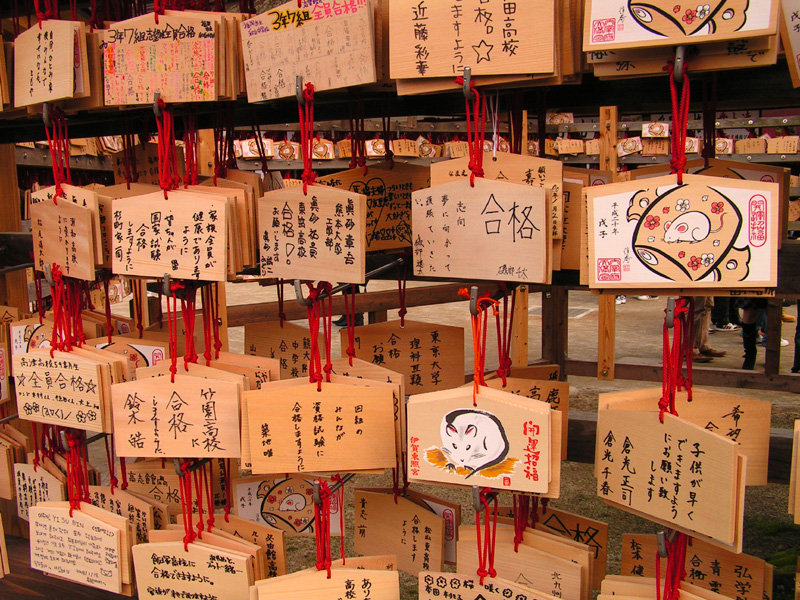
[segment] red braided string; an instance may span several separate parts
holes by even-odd
[[[209,515],[207,521],[207,531],[211,532],[215,524],[214,502],[213,495],[213,471],[214,459],[202,466],[201,471],[204,485],[206,492],[208,511]]]
[[[40,30],[42,26],[42,22],[54,17],[55,15],[52,4],[52,0],[34,0],[34,4],[36,16],[39,24]],[[41,3],[44,2],[44,10],[41,9]]]
[[[119,458],[120,466],[120,470],[122,481],[120,488],[122,490],[126,490],[128,486],[126,460],[123,456]]]
[[[322,372],[321,358],[318,340],[319,336],[320,320],[320,309],[318,300],[321,286],[315,287],[309,283],[308,285],[309,289],[308,296],[310,303],[307,308],[308,319],[309,323],[310,346],[309,365],[309,383],[317,383],[318,390],[321,390]]]
[[[223,478],[225,491],[226,503],[224,510],[224,518],[226,522],[229,522],[229,517],[232,507],[231,473],[231,459],[224,459],[222,463],[224,471]]]
[[[166,200],[168,190],[176,189],[181,180],[177,173],[177,166],[175,148],[173,109],[158,97],[157,103],[160,113],[156,120],[158,132],[159,178],[160,187],[164,190],[164,195]]]
[[[38,425],[36,421],[31,421],[32,428],[32,432],[34,451],[33,464],[35,473],[37,471],[40,460],[39,440]]]
[[[318,571],[327,570],[328,579],[331,575],[331,566],[332,562],[331,558],[330,541],[330,497],[331,495],[329,487],[325,480],[319,479],[319,488],[320,504],[315,503],[314,507],[315,513],[315,523],[316,527],[315,531],[316,551],[317,556],[316,567]]]
[[[114,494],[114,490],[118,484],[118,480],[116,476],[116,471],[113,448],[109,446],[109,436],[105,436],[104,439],[108,467],[110,478],[110,483],[111,493]]]
[[[185,188],[191,185],[198,185],[198,149],[197,118],[196,109],[192,107],[184,117],[185,176],[184,183]]]
[[[312,161],[313,155],[312,150],[314,118],[313,114],[314,86],[310,83],[306,83],[305,87],[302,92],[304,100],[304,104],[298,104],[298,109],[301,139],[302,153],[304,168],[301,178],[303,182],[303,189],[304,195],[307,195],[307,189],[309,184],[315,184],[316,175],[313,170],[313,165]]]
[[[398,268],[398,287],[399,305],[398,316],[400,320],[400,328],[404,327],[405,323],[405,317],[407,313],[406,302],[407,272],[407,260],[404,260],[400,268]]]
[[[34,273],[34,280],[36,299],[38,316],[40,325],[43,324],[43,320],[45,315],[45,310],[43,300],[42,283],[43,279],[43,275],[41,271],[35,270]]]
[[[214,341],[215,359],[219,359],[219,354],[223,344],[222,344],[220,336],[219,297],[219,283],[213,283],[211,287],[213,299],[211,304],[213,312],[212,326]]]
[[[486,106],[485,98],[470,80],[470,89],[472,93],[472,99],[467,98],[465,102],[466,112],[467,132],[469,151],[470,184],[473,188],[475,177],[484,177],[483,162],[483,149],[485,134]],[[456,84],[463,85],[464,79],[460,75],[456,80]]]
[[[343,293],[345,305],[345,313],[347,324],[347,328],[348,346],[346,350],[346,354],[349,360],[349,365],[353,366],[353,359],[356,355],[355,344],[355,313],[356,291],[356,285],[352,283],[349,295],[346,290]],[[351,298],[348,302],[348,296]]]
[[[663,600],[678,600],[680,597],[680,584],[686,578],[685,563],[688,542],[690,537],[682,533],[676,533],[674,540],[671,542],[666,538],[665,545],[667,553],[667,562],[665,573],[663,589]],[[656,550],[656,577],[657,583],[656,588],[657,600],[661,600],[662,596],[661,573],[661,554]]]
[[[483,488],[480,492],[480,502],[484,509],[486,516],[484,527],[483,541],[481,535],[481,511],[476,511],[476,524],[478,559],[478,568],[476,573],[480,578],[480,583],[482,586],[487,575],[493,578],[498,574],[494,568],[494,559],[495,549],[498,501],[496,495],[493,500],[494,508],[492,517],[489,516],[489,504],[485,495],[490,491],[490,488]]]
[[[137,279],[132,282],[135,326],[138,332],[138,336],[141,340],[143,336],[143,316],[145,297],[142,286],[142,281]]]
[[[53,263],[51,269],[51,275],[53,282],[51,293],[53,300],[53,329],[51,337],[50,357],[53,358],[55,350],[61,350],[63,346],[62,340],[63,340],[63,314],[65,307],[65,287],[60,268],[56,263]]]
[[[51,158],[55,189],[54,202],[57,203],[57,199],[65,195],[61,186],[65,183],[71,183],[71,174],[69,168],[69,161],[70,151],[68,133],[64,114],[59,107],[51,107],[50,112],[50,127],[45,127]]]
[[[672,326],[673,336],[671,344],[669,334],[670,328],[666,318],[663,327],[662,360],[662,395],[658,403],[660,421],[663,422],[665,412],[678,416],[675,406],[676,391],[685,386],[691,401],[692,369],[693,326],[694,307],[693,300],[684,298],[676,299]],[[687,365],[687,376],[683,376],[681,372],[684,359]]]
[[[326,355],[326,361],[323,367],[323,371],[325,375],[325,381],[330,383],[330,377],[332,370],[332,294],[331,296],[332,285],[328,282],[321,282],[319,285],[327,296],[321,300],[324,309],[325,300],[327,300],[327,314],[322,313],[321,317],[323,332],[323,337]]]
[[[171,375],[171,382],[174,382],[177,371],[177,299],[175,289],[171,289],[172,303],[170,307],[170,297],[167,295],[167,317],[169,333],[169,342],[171,361],[170,371]]]
[[[202,312],[204,343],[204,351],[203,355],[206,362],[206,366],[210,366],[212,359],[212,345],[213,313],[211,296],[212,292],[210,285],[201,289],[201,297],[203,308]]]
[[[188,363],[197,363],[198,357],[195,347],[195,336],[194,336],[196,317],[196,284],[193,282],[188,282],[184,285],[179,282],[171,285],[176,289],[184,289],[184,293],[181,298],[182,314],[185,332],[185,341],[186,351],[184,357],[184,370],[188,371]]]
[[[183,539],[185,551],[188,551],[188,544],[193,542],[195,538],[191,520],[193,509],[191,477],[189,470],[189,463],[185,460],[180,467],[184,475],[179,480],[182,514],[185,535]]]
[[[670,61],[664,69],[669,73],[670,92],[672,108],[672,131],[671,135],[672,153],[670,164],[672,173],[676,173],[678,184],[682,184],[687,160],[685,153],[689,107],[689,98],[690,86],[687,69],[684,63],[680,100],[678,99],[677,86],[674,76],[674,62]]]
[[[166,7],[165,0],[153,0],[153,5],[154,17],[156,25],[160,24],[159,23],[159,15],[164,15],[165,9]]]
[[[112,343],[112,338],[113,330],[111,314],[110,291],[110,274],[103,274],[103,285],[105,298],[104,299],[104,308],[106,320],[106,333],[108,340],[108,344]]]
[[[519,545],[523,540],[523,535],[528,523],[530,512],[530,497],[523,494],[512,494],[513,502],[514,534],[514,546],[515,552],[518,552]]]
[[[90,27],[90,31],[94,31],[96,29],[104,29],[104,21],[102,17],[98,12],[97,7],[97,0],[90,0],[91,16],[89,22]]]
[[[196,495],[197,499],[198,509],[197,538],[202,540],[202,533],[204,529],[203,512],[204,514],[203,501],[202,478],[197,469],[192,472],[192,476],[194,481]]]
[[[331,477],[333,482],[342,484],[338,487],[336,499],[340,523],[340,555],[343,565],[345,565],[345,534],[346,532],[344,522],[344,484],[339,473]]]

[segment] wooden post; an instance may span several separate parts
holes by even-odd
[[[568,291],[562,286],[555,286],[549,291],[543,292],[542,297],[542,357],[550,363],[558,364],[560,368],[559,372],[561,381],[566,379],[566,362],[568,338]]]
[[[611,294],[604,294],[599,296],[598,303],[598,358],[597,367],[598,379],[609,380],[614,380],[615,332],[615,296]],[[614,182],[618,179],[617,172],[618,162],[616,150],[618,121],[618,107],[600,107],[600,162],[601,168],[612,172]]]
[[[778,375],[780,368],[780,357],[782,320],[781,318],[783,297],[774,297],[768,299],[767,314],[767,339],[765,357],[765,375]]]
[[[197,166],[199,175],[210,176],[214,176],[215,149],[214,138],[214,133],[212,129],[198,130],[198,146],[197,144],[198,164]]]
[[[381,311],[367,312],[369,324],[388,322],[388,310],[382,310]]]
[[[524,285],[520,285],[514,291],[515,296],[514,303],[514,312],[512,316],[512,340],[510,356],[512,362],[512,366],[528,366],[528,336],[529,332],[528,321],[528,314],[529,292],[528,287]]]

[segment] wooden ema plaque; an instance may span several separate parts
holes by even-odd
[[[356,553],[367,555],[382,552],[388,552],[397,555],[397,569],[415,576],[424,571],[443,569],[444,534],[445,524],[444,519],[406,498],[398,497],[396,503],[391,490],[387,493],[361,489],[356,489],[354,493],[355,504],[354,547]]]
[[[179,485],[179,477],[176,472],[173,463],[167,461],[162,464],[162,459],[147,459],[127,463],[128,487],[126,491],[143,496],[154,501],[166,505],[171,515],[179,514],[181,507]],[[215,476],[212,480],[214,503],[215,508],[221,508],[225,506],[225,498],[219,478]],[[196,497],[193,502],[196,504]]]
[[[310,186],[306,196],[301,188],[289,188],[267,192],[258,202],[260,272],[263,277],[333,281],[364,284],[366,239],[365,230],[366,196],[353,192],[322,186]]]
[[[284,322],[283,327],[276,321],[259,323],[249,323],[245,325],[244,342],[245,354],[278,359],[281,379],[291,378],[308,377],[308,364],[310,355],[311,341],[309,329],[291,322]],[[323,348],[322,334],[318,336],[318,346]]]
[[[398,321],[371,324],[355,328],[355,343],[356,353],[361,355],[367,362],[386,368],[403,375],[405,384],[405,393],[410,395],[456,387],[463,385],[464,362],[464,332],[462,328],[406,320],[402,329]],[[340,333],[342,355],[348,346],[347,333],[343,328]]]
[[[553,73],[555,66],[555,2],[544,2],[531,6],[514,5],[489,7],[477,0],[470,0],[459,4],[458,9],[444,3],[426,0],[420,3],[412,0],[391,1],[389,8],[390,78],[395,79],[411,79],[423,77],[455,77],[463,73],[463,67],[471,67],[473,75],[494,75],[544,73]]]
[[[552,222],[552,239],[561,239],[563,226],[563,205],[562,188],[563,166],[560,161],[505,153],[499,153],[496,157],[490,152],[484,152],[483,159],[484,179],[521,183],[532,188],[544,188],[548,215]],[[462,157],[431,164],[431,185],[436,186],[450,181],[468,180],[470,175],[468,154],[464,154]]]
[[[254,600],[295,600],[299,597],[320,598],[354,598],[358,600],[400,600],[399,575],[397,571],[348,568],[349,564],[342,568],[332,568],[330,579],[325,570],[319,571],[311,569],[280,577],[256,582]]]
[[[17,463],[14,467],[16,495],[17,514],[20,519],[29,521],[29,510],[37,504],[43,502],[54,502],[66,500],[66,488],[60,481],[41,466],[35,470],[33,464]]]
[[[227,269],[227,202],[209,196],[179,192],[170,192],[168,201],[164,199],[162,192],[113,200],[113,271],[119,275],[161,278],[166,272],[171,278],[211,281],[225,281]]]
[[[770,594],[772,590],[765,590],[765,560],[744,554],[736,554],[692,538],[687,548],[685,564],[686,576],[685,581],[694,585],[731,598],[741,598],[741,600],[762,600],[764,593]],[[622,541],[621,574],[645,578],[656,578],[655,558],[658,550],[656,535],[644,534],[623,534]]]
[[[606,570],[608,546],[608,524],[588,518],[584,516],[553,508],[549,505],[545,510],[540,504],[537,511],[539,518],[534,530],[547,532],[570,539],[589,548],[592,556],[592,589],[599,589],[602,582],[606,575]],[[498,522],[509,524],[513,525],[513,506],[499,506],[498,511]]]
[[[315,535],[315,514],[312,496],[313,492],[313,483],[320,477],[292,474],[279,476],[249,477],[233,480],[234,512],[243,520],[280,532],[287,537]],[[331,536],[341,536],[339,513],[341,508],[338,501],[338,495],[334,494],[331,498]],[[333,484],[330,479],[322,477],[329,484]]]
[[[240,388],[235,383],[176,374],[174,383],[165,378],[148,378],[112,386],[112,402],[114,418],[115,444],[117,455],[124,457],[158,457],[171,458],[184,456],[218,458],[236,458],[240,455],[239,420]]]
[[[286,575],[286,555],[284,543],[284,533],[261,524],[254,523],[233,515],[224,516],[223,514],[218,513],[215,519],[214,530],[220,530],[259,546],[261,557],[266,571],[264,575],[268,578]]]
[[[673,175],[585,189],[588,199],[589,252],[589,285],[593,288],[645,287],[651,289],[692,287],[713,288],[775,287],[777,278],[777,229],[780,198],[778,185],[774,183],[752,182],[685,174],[683,186],[678,186]]]
[[[82,25],[76,22],[53,20],[46,20],[20,34],[14,41],[14,104],[17,108],[79,96],[88,95],[88,75],[85,34]]]
[[[293,0],[240,23],[240,29],[248,102],[257,102],[295,95],[295,75],[302,75],[305,82],[313,83],[316,91],[321,91],[376,82],[374,12],[371,0],[361,0],[336,8],[306,0],[301,7]]]
[[[89,495],[92,504],[109,512],[126,518],[130,523],[136,543],[146,543],[148,539],[148,531],[155,529],[154,510],[153,505],[119,488],[112,489],[108,486],[89,486]]]
[[[736,508],[739,497],[738,446],[735,442],[667,413],[663,424],[659,422],[659,411],[607,410],[600,409],[598,418],[595,473],[598,479],[597,492],[599,497],[624,510],[630,509],[730,545],[736,543],[737,531],[741,530],[742,512]]]
[[[547,283],[551,276],[548,262],[550,238],[544,189],[476,178],[474,187],[466,180],[456,181],[413,192],[412,214],[414,274],[419,276]]]
[[[160,15],[157,24],[151,13],[143,16],[116,23],[104,32],[103,73],[106,106],[153,104],[157,92],[166,103],[217,101],[218,55],[217,25],[211,19],[198,19],[183,15],[176,17]]]
[[[516,600],[555,600],[556,597],[499,577],[489,578],[482,585],[479,578],[473,575],[439,572],[425,572],[419,574],[419,600],[438,600],[442,598],[459,598],[463,600],[507,600],[512,597]]]
[[[69,503],[55,503],[50,505],[31,507],[29,513],[31,529],[30,534],[31,567],[65,579],[118,594],[122,592],[121,561],[122,551],[120,530],[80,510],[74,510],[71,517]]]
[[[93,281],[95,277],[95,247],[93,237],[93,215],[90,209],[64,201],[57,205],[50,200],[31,205],[30,209],[35,261],[37,270],[44,271],[45,265],[58,264],[63,275],[79,279]]]
[[[96,432],[105,431],[104,422],[107,400],[103,396],[102,369],[108,370],[108,366],[75,353],[55,352],[51,359],[49,350],[41,349],[14,356],[13,360],[17,399],[20,418]]]
[[[141,544],[134,546],[132,552],[136,576],[137,590],[139,599],[180,598],[216,598],[220,600],[240,600],[248,597],[249,587],[253,582],[253,558],[243,553],[224,549],[197,541],[189,544],[187,552],[182,541]]]
[[[153,340],[113,336],[110,343],[108,336],[87,340],[85,344],[122,356],[130,365],[134,369],[150,367],[169,358],[169,351],[168,344],[163,344]]]
[[[525,400],[512,394],[488,388],[480,388],[477,400],[477,407],[473,407],[473,390],[460,388],[411,396],[407,408],[408,432],[408,470],[409,480],[465,485],[487,486],[508,491],[547,493],[550,481],[550,407],[544,402]]]
[[[10,570],[8,554],[6,546],[5,535],[1,518],[0,520],[0,579],[2,579],[5,575],[10,574]]]
[[[443,499],[408,488],[404,497],[444,519],[444,541],[443,560],[445,564],[455,565],[457,557],[457,541],[458,529],[461,523],[461,504]],[[389,488],[383,491],[392,492]]]
[[[102,217],[99,201],[99,197],[96,191],[67,184],[62,184],[63,195],[59,198],[55,198],[56,190],[55,186],[48,187],[30,194],[30,206],[43,202],[54,204],[54,199],[60,202],[69,202],[90,210],[92,218],[91,234],[94,239],[94,249],[95,253],[94,262],[99,266],[110,268],[110,260],[106,262],[105,254],[111,250],[104,235]],[[64,216],[72,216],[70,212]],[[81,236],[78,240],[84,240]]]
[[[545,594],[567,600],[581,600],[581,566],[570,561],[532,547],[524,539],[515,553],[513,539],[514,535],[512,527],[498,525],[496,539],[494,566],[498,577]],[[457,573],[473,577],[478,569],[475,527],[462,526],[459,532]]]
[[[323,382],[320,392],[315,384],[303,384],[293,388],[288,395],[284,389],[271,389],[269,385],[249,394],[247,405],[253,473],[266,473],[363,470],[389,468],[395,466],[393,400],[391,391]]]
[[[430,169],[427,167],[397,162],[392,166],[384,162],[374,165],[370,165],[366,176],[363,168],[357,168],[319,178],[317,183],[352,191],[366,196],[366,251],[372,251],[393,249],[412,246],[411,223],[412,192],[428,187],[430,183]]]
[[[620,48],[643,48],[655,46],[668,46],[774,35],[777,31],[778,1],[771,0],[755,5],[745,2],[726,0],[716,0],[706,5],[678,4],[662,1],[589,0],[585,12],[583,50],[587,52]]]
[[[781,5],[780,30],[780,36],[783,48],[788,58],[787,62],[789,69],[793,88],[800,87],[800,31],[795,29],[800,13],[800,2],[797,0],[782,0]]]
[[[739,444],[739,453],[747,457],[746,485],[767,485],[767,480],[771,411],[771,403],[752,398],[697,388],[693,388],[693,401],[688,403],[686,391],[676,393],[676,410],[681,418],[707,430],[718,434]],[[662,395],[661,387],[603,394],[599,398],[599,407],[605,409],[636,410],[648,410],[655,406]]]

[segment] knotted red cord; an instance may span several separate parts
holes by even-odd
[[[693,299],[685,298],[678,298],[675,303],[671,328],[666,316],[663,327],[662,356],[663,360],[662,375],[662,395],[658,403],[660,420],[663,424],[664,415],[667,411],[673,415],[678,416],[675,406],[676,391],[682,386],[686,387],[689,401],[692,397],[692,380],[693,326],[694,308]],[[685,358],[687,368],[687,375],[683,376],[681,369]],[[670,345],[670,328],[673,332],[672,342]]]
[[[480,578],[480,584],[483,585],[486,576],[494,578],[498,574],[494,568],[494,561],[496,534],[498,501],[495,495],[493,499],[493,514],[491,519],[489,515],[489,503],[486,497],[487,493],[490,492],[490,488],[483,488],[480,492],[480,502],[486,514],[483,541],[481,535],[481,511],[476,511],[476,524],[478,559],[478,568],[476,573]]]
[[[286,315],[284,311],[284,289],[283,287],[285,283],[283,279],[279,279],[276,283],[277,296],[278,302],[278,306],[279,320],[280,326],[282,329],[286,320]]]
[[[356,291],[356,284],[351,284],[349,295],[346,289],[343,292],[345,307],[345,313],[347,325],[347,329],[348,345],[346,351],[349,361],[349,365],[353,366],[353,359],[356,355],[355,344],[355,313]],[[350,299],[348,302],[348,295]]]
[[[407,259],[404,259],[402,264],[398,269],[398,287],[399,305],[398,316],[400,320],[400,327],[403,328],[405,324],[405,317],[407,313],[406,302],[407,272]]]
[[[63,349],[64,329],[65,295],[65,285],[60,268],[56,263],[52,263],[51,274],[53,284],[51,288],[51,293],[53,300],[53,329],[51,339],[50,357],[53,358],[55,350],[59,350]]]
[[[210,366],[212,359],[212,334],[213,326],[212,289],[210,285],[201,288],[202,312],[204,343],[204,351],[203,356],[206,362],[206,366]]]
[[[400,458],[398,466],[392,468],[393,496],[396,505],[398,503],[398,499],[401,495],[405,496],[409,485],[406,463],[406,453],[401,452]],[[402,487],[401,484],[401,475],[402,477]]]
[[[40,460],[39,437],[38,429],[38,425],[36,421],[31,422],[32,427],[33,447],[34,445],[33,461],[34,471],[37,471]]]
[[[206,493],[208,511],[209,515],[206,524],[206,530],[210,533],[215,524],[214,502],[213,493],[213,472],[214,458],[207,463],[204,463],[201,469],[201,472]]]
[[[328,282],[321,282],[320,285],[325,293],[326,297],[320,300],[323,304],[327,299],[327,314],[321,313],[322,326],[323,330],[323,338],[326,355],[326,361],[322,371],[325,373],[325,381],[330,383],[330,377],[332,370],[332,303],[332,294],[331,296],[332,285]]]
[[[71,174],[69,165],[70,145],[66,120],[63,111],[57,107],[51,107],[49,111],[50,127],[45,127],[51,158],[55,189],[54,203],[64,195],[62,183],[71,183]]]
[[[118,480],[116,476],[116,468],[114,456],[113,445],[109,447],[109,437],[113,436],[113,433],[104,437],[105,448],[106,452],[108,468],[110,477],[110,485],[112,496],[118,484]]]
[[[477,314],[471,315],[474,360],[473,375],[473,405],[477,407],[477,399],[479,387],[486,386],[485,375],[486,342],[488,326],[488,308],[484,304],[491,306],[499,329],[499,312],[497,308],[498,302],[489,297],[488,293],[484,293],[476,302]],[[457,294],[470,299],[470,292],[465,288],[461,288]],[[480,322],[483,315],[483,323]]]
[[[52,0],[34,0],[35,13],[41,30],[42,22],[54,17],[56,17],[53,7]],[[42,1],[44,4],[44,10],[41,9]]]
[[[188,461],[184,461],[181,465],[183,475],[179,480],[180,496],[183,522],[185,535],[183,539],[185,551],[188,551],[188,544],[193,542],[196,538],[191,521],[193,509],[191,477]]]
[[[690,84],[685,60],[683,67],[683,82],[681,87],[680,100],[678,98],[677,86],[674,76],[675,64],[670,60],[664,69],[669,75],[670,92],[672,108],[672,130],[671,134],[672,154],[670,162],[671,172],[677,174],[677,184],[682,184],[687,160],[685,153],[685,148],[689,110],[689,100]]]
[[[384,114],[382,117],[382,137],[384,142],[385,152],[385,159],[388,161],[390,170],[394,168],[394,153],[392,149],[392,134],[390,130],[391,120],[390,111],[391,101],[387,100]]]
[[[88,464],[86,460],[84,438],[85,440],[85,432],[69,431],[66,434],[69,451],[67,458],[67,479],[69,496],[70,512],[70,518],[73,514],[73,510],[80,509],[81,502],[90,502],[88,483]]]
[[[223,479],[225,491],[226,503],[224,510],[224,518],[226,522],[229,522],[229,516],[232,509],[231,472],[231,459],[224,459],[222,463],[222,467],[224,470]]]
[[[503,293],[502,328],[498,327],[498,350],[499,364],[497,372],[502,381],[503,388],[505,388],[507,383],[507,378],[510,374],[511,363],[510,350],[512,336],[513,318],[515,303],[515,294],[513,290],[511,292],[511,304],[509,312],[508,302],[509,292],[505,283],[500,283],[499,287]]]
[[[167,296],[167,316],[169,335],[169,343],[171,362],[170,368],[171,380],[174,384],[177,369],[177,301],[176,290],[171,286],[172,307],[170,304],[170,296]]]
[[[319,347],[320,309],[318,301],[320,291],[319,287],[315,287],[309,283],[308,299],[309,303],[307,310],[309,325],[310,346],[309,363],[309,383],[317,383],[318,390],[321,390],[322,374],[322,369],[320,352]]]
[[[663,600],[678,600],[680,597],[680,584],[686,578],[685,565],[686,554],[689,537],[682,533],[676,533],[674,540],[671,542],[665,538],[665,545],[667,553],[667,563],[665,571],[663,590]],[[657,600],[662,600],[661,577],[661,554],[656,550],[656,586]]]
[[[523,540],[524,531],[526,530],[530,514],[530,496],[523,494],[512,494],[513,502],[514,539],[514,546],[515,552],[518,552],[519,545]]]
[[[346,558],[345,555],[345,535],[346,531],[344,521],[344,483],[340,474],[336,474],[331,477],[333,482],[340,484],[335,497],[337,511],[338,511],[340,523],[340,556],[342,560],[342,564],[345,565]]]
[[[155,22],[157,26],[159,23],[159,18],[158,20],[159,15],[164,15],[166,7],[166,0],[153,0],[153,7]]]
[[[122,490],[126,490],[128,486],[126,460],[123,456],[119,458],[120,466],[120,470],[122,481],[120,488]]]
[[[185,372],[189,370],[188,363],[197,363],[198,357],[195,345],[195,335],[194,337],[196,318],[196,293],[197,287],[196,283],[189,281],[184,285],[179,282],[171,285],[176,289],[183,289],[184,293],[181,297],[182,314],[185,333],[185,341],[186,351],[184,355],[184,366]]]
[[[470,89],[473,97],[465,99],[467,131],[469,150],[470,183],[473,188],[475,177],[484,177],[483,162],[483,148],[485,136],[486,104],[485,99],[481,93],[475,88],[474,83],[470,80]],[[464,79],[460,75],[456,80],[456,84],[463,85]]]
[[[104,21],[102,17],[98,12],[97,7],[97,0],[90,0],[91,16],[89,21],[90,29],[92,32],[96,29],[104,29]]]
[[[160,114],[156,119],[158,134],[159,178],[160,187],[164,190],[165,200],[168,196],[166,192],[177,188],[180,182],[180,178],[177,172],[177,165],[175,149],[175,142],[173,112],[172,107],[167,105],[162,99],[158,97],[157,104]]]
[[[146,300],[146,295],[143,290],[143,281],[136,279],[132,281],[133,301],[135,327],[138,332],[138,336],[141,340],[143,336],[143,318],[144,304]]]
[[[331,566],[332,562],[331,558],[330,541],[331,536],[330,531],[330,499],[331,493],[328,485],[325,480],[320,479],[318,482],[320,504],[314,503],[315,520],[315,530],[316,552],[317,556],[316,567],[318,571],[327,570],[327,577],[331,578]]]
[[[314,93],[314,85],[307,82],[302,92],[304,103],[298,103],[298,109],[301,139],[302,156],[304,165],[304,169],[301,178],[303,182],[303,194],[307,195],[307,189],[309,184],[315,184],[316,175],[313,170],[313,159],[312,144],[314,121],[313,111]]]
[[[202,540],[202,533],[204,530],[203,511],[204,513],[203,504],[203,499],[202,478],[198,468],[192,472],[192,477],[194,481],[195,491],[197,499],[198,509],[198,514],[197,531],[196,538]]]
[[[198,186],[198,150],[197,117],[196,108],[190,107],[187,113],[184,117],[184,138],[185,164],[185,171],[184,186],[186,189],[189,185]]]

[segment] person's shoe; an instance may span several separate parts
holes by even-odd
[[[793,323],[797,321],[796,317],[785,312],[785,310],[782,310],[781,317],[782,322],[791,323]]]
[[[637,300],[644,301],[650,300],[659,298],[657,297],[659,296],[643,295],[637,295],[639,296],[634,296]]]
[[[726,351],[722,351],[714,349],[709,347],[699,349],[699,353],[705,356],[714,357],[722,357],[726,355]]]
[[[800,367],[792,367],[791,372],[791,373],[796,374],[800,373]]]
[[[789,341],[785,339],[781,339],[781,347],[785,347],[789,345],[790,342]]]
[[[708,363],[712,361],[712,357],[703,355],[698,352],[694,352],[691,360],[695,363]]]
[[[628,301],[625,295],[618,295],[615,300],[615,304],[619,305],[624,304]]]
[[[347,326],[347,319],[346,315],[342,315],[337,319],[333,321],[332,322],[333,325],[339,327],[343,327]]]
[[[718,331],[735,331],[739,329],[740,328],[736,325],[732,323],[726,323],[726,324],[719,326],[721,325],[715,325],[715,330]]]

